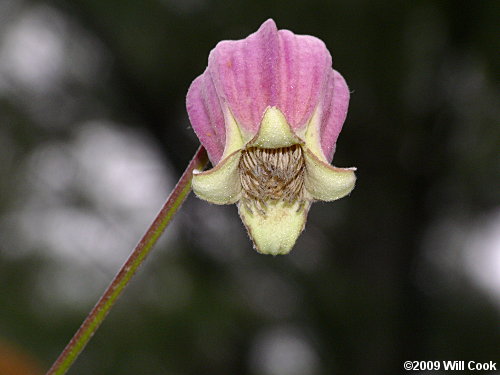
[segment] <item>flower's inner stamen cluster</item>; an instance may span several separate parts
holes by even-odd
[[[239,166],[241,184],[243,189],[242,202],[250,212],[253,212],[252,207],[265,216],[268,201],[282,201],[290,204],[296,202],[303,203],[304,199],[304,181],[305,163],[302,149],[300,145],[292,145],[294,146],[272,149],[268,149],[252,147],[243,150]]]

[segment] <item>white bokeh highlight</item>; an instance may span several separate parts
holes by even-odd
[[[250,363],[251,373],[257,375],[313,375],[318,374],[319,364],[319,357],[305,335],[295,327],[287,326],[275,327],[264,331],[257,335],[250,358]]]

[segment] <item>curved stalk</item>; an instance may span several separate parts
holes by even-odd
[[[203,169],[208,161],[207,153],[204,148],[200,146],[162,208],[150,226],[129,257],[115,276],[101,297],[55,362],[45,375],[61,375],[66,373],[104,320],[130,280],[149,253],[191,190],[192,173],[194,169]]]

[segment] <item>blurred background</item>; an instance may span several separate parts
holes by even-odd
[[[336,1],[108,0],[0,0],[0,375],[41,374],[50,366],[148,226],[199,144],[187,119],[184,100],[189,83],[205,69],[209,52],[219,40],[244,38],[272,16],[279,27],[322,38],[333,55],[334,67],[343,74],[353,92],[348,117],[338,143],[334,164],[342,167],[357,166],[358,184],[350,197],[331,204],[318,203],[312,206],[307,227],[289,256],[269,257],[255,253],[233,206],[214,206],[190,196],[159,244],[69,374],[231,374],[254,375],[399,374],[404,360],[451,360],[500,361],[500,178],[499,35],[500,1],[401,1],[340,0]]]

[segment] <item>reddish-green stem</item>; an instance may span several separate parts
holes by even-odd
[[[60,355],[45,375],[61,375],[66,373],[104,320],[130,280],[149,253],[191,190],[192,173],[194,169],[203,169],[208,162],[208,158],[205,150],[201,145],[160,211],[144,235],[96,304]]]

